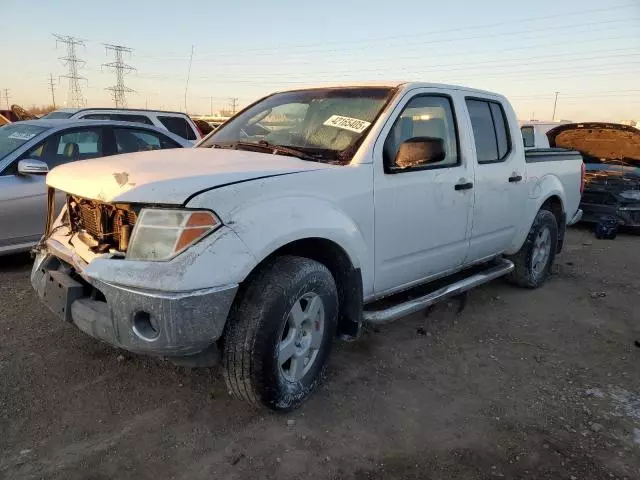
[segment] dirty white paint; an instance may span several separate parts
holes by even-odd
[[[93,258],[83,251],[83,257],[90,263],[86,270],[105,281],[173,291],[212,287],[242,281],[260,261],[288,242],[311,237],[331,240],[343,248],[356,267],[361,269],[365,299],[369,299],[470,265],[493,255],[518,251],[541,204],[551,195],[559,195],[569,218],[579,208],[580,161],[526,163],[515,113],[503,95],[444,85],[408,83],[399,85],[396,97],[369,128],[369,132],[349,166],[330,165],[286,156],[233,150],[202,148],[143,152],[63,165],[49,173],[46,183],[63,191],[108,202],[174,205],[212,209],[226,226],[168,262],[147,262]],[[460,165],[433,170],[409,171],[391,175],[384,172],[382,151],[389,130],[408,102],[417,95],[445,95],[453,100],[459,137]],[[467,96],[484,98],[502,103],[509,123],[513,150],[506,162],[479,166],[475,158],[475,143],[465,100]],[[457,191],[453,188],[459,182],[473,182],[473,189]],[[523,176],[521,183],[509,183],[507,178],[515,172]]]
[[[46,176],[48,185],[68,193],[105,202],[131,202],[173,204],[181,204],[190,196],[198,191],[230,183],[266,176],[330,168],[330,165],[300,160],[293,157],[243,151],[201,148],[195,149],[172,149],[133,153],[65,164],[55,168]]]

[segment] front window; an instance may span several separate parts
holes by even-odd
[[[1,159],[18,148],[25,143],[38,135],[48,129],[45,127],[25,124],[17,122],[19,123],[5,125],[0,128],[0,159]]]
[[[294,91],[275,94],[260,101],[231,119],[200,143],[198,147],[236,148],[295,156],[309,160],[345,164],[350,161],[357,148],[395,90],[391,88],[367,87],[352,88],[329,88]]]

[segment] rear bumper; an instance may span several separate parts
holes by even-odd
[[[584,213],[582,219],[585,222],[597,223],[602,216],[608,215],[617,217],[619,225],[633,227],[640,227],[640,204],[611,205],[607,205],[587,203],[582,203],[581,208]]]
[[[36,258],[31,275],[31,283],[41,299],[56,315],[75,325],[86,334],[112,345],[136,353],[167,356],[186,356],[198,354],[206,349],[222,335],[228,314],[239,285],[231,285],[185,292],[166,292],[138,289],[100,281],[86,276],[80,277],[70,264],[49,253],[42,253]]]
[[[580,222],[583,216],[583,211],[579,208],[571,219],[567,221],[567,225],[570,226]]]

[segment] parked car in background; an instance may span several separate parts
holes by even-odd
[[[201,119],[192,119],[202,135],[202,136],[206,136],[209,133],[214,130],[214,127],[209,123]]]
[[[92,108],[67,108],[54,111],[41,118],[46,119],[73,119],[104,120],[123,121],[139,123],[156,126],[161,129],[167,130],[189,141],[194,142],[201,138],[203,135],[190,117],[183,113],[179,112],[161,111],[138,109]]]
[[[604,216],[613,216],[621,226],[640,227],[640,130],[630,126],[612,123],[585,122],[560,125],[549,130],[545,135],[550,146],[572,149],[582,153],[586,170],[586,183],[581,202],[583,213],[583,221],[597,223]]]
[[[58,167],[46,178],[49,187],[66,192],[65,210],[55,219],[50,215],[51,226],[37,250],[31,281],[39,296],[53,312],[98,339],[133,352],[166,356],[184,364],[201,365],[221,358],[229,391],[238,398],[277,410],[289,410],[298,406],[320,383],[335,334],[356,336],[363,322],[386,323],[506,274],[517,285],[533,288],[543,284],[563,243],[565,225],[580,220],[581,158],[579,152],[542,150],[525,154],[515,113],[504,96],[480,90],[428,83],[395,83],[378,85],[304,89],[273,94],[249,106],[222,125],[195,148],[153,154],[134,154]],[[403,299],[393,295],[419,285],[421,294]],[[114,172],[127,172],[127,183],[114,181]]]
[[[546,122],[530,121],[532,122],[521,122],[521,129],[520,127],[525,149],[544,148],[550,148],[549,142],[546,134],[552,129],[571,122],[564,121]]]
[[[54,167],[74,161],[140,151],[187,147],[191,144],[181,137],[165,130],[153,126],[133,124],[128,122],[109,122],[93,120],[33,120],[13,123],[0,128],[0,255],[29,249],[39,240],[44,230],[47,206],[45,176]],[[90,181],[90,178],[78,178],[79,181]]]

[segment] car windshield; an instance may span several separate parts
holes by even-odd
[[[354,88],[330,88],[303,90],[280,93],[267,97],[243,111],[216,130],[197,146],[206,148],[240,148],[296,156],[309,160],[345,164],[350,161],[357,148],[395,89],[375,87],[358,87]]]
[[[40,118],[49,119],[66,119],[70,118],[73,114],[73,112],[55,111],[54,111]]]
[[[1,159],[25,143],[38,135],[47,129],[46,127],[25,124],[18,122],[0,127],[0,159]]]

